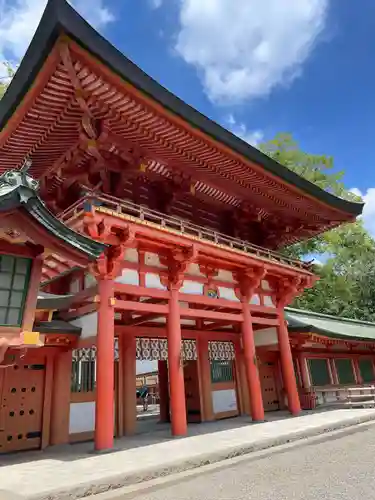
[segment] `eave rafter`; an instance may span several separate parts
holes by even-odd
[[[307,237],[334,226],[342,220],[348,220],[348,215],[305,194],[292,184],[288,184],[265,168],[237,152],[204,131],[204,127],[194,127],[178,113],[170,110],[148,94],[118,75],[77,42],[65,35],[61,35],[39,73],[37,86],[29,90],[16,116],[12,117],[10,125],[0,138],[0,144],[6,140],[6,148],[2,150],[2,164],[20,165],[25,156],[33,156],[33,175],[42,179],[42,192],[50,194],[49,204],[58,208],[53,198],[61,199],[66,189],[74,183],[120,196],[124,185],[130,179],[136,178],[161,183],[165,192],[165,212],[177,197],[183,199],[194,192],[199,200],[209,200],[229,209],[239,206],[242,212],[244,203],[250,199],[256,209],[239,223],[246,228],[250,223],[277,220],[276,228],[268,228],[264,245],[275,246]],[[109,153],[120,157],[123,162],[123,172],[118,162],[109,158]],[[187,179],[174,181],[182,172]],[[51,174],[57,178],[51,183]],[[55,191],[49,189],[52,184]]]

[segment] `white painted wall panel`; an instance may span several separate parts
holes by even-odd
[[[233,283],[235,282],[235,280],[231,271],[223,270],[219,270],[217,277],[215,279],[222,281]]]
[[[264,296],[264,305],[270,307],[275,307],[275,305],[271,296]]]
[[[97,312],[93,312],[84,316],[82,316],[69,322],[73,325],[82,328],[81,338],[85,338],[95,336],[97,335],[98,322],[97,319]]]
[[[236,391],[233,389],[226,390],[212,391],[212,395],[213,411],[216,414],[226,412],[237,411],[237,404]]]
[[[160,259],[158,255],[154,253],[148,252],[146,252],[145,255],[145,264],[149,266],[157,267],[161,268],[165,268],[166,266],[163,265],[160,261]]]
[[[70,403],[70,407],[69,434],[80,433],[84,432],[93,431],[95,427],[95,402]]]
[[[204,275],[200,270],[199,265],[195,263],[193,263],[189,265],[187,269],[187,273],[188,275],[204,277]]]
[[[138,263],[139,258],[138,251],[137,249],[131,248],[127,248],[125,251],[124,260],[125,260],[129,262]]]
[[[235,292],[233,288],[228,288],[219,286],[218,289],[219,298],[239,302],[239,299],[236,297]]]
[[[258,330],[254,332],[255,346],[273,345],[278,344],[277,331],[275,327],[270,327],[272,328],[269,328]]]
[[[116,283],[126,284],[133,285],[139,285],[139,274],[137,270],[129,269],[123,269],[122,272],[121,276],[117,277],[115,280]]]
[[[181,287],[180,292],[182,293],[199,295],[203,295],[204,285],[201,283],[189,280],[184,280],[183,286]]]
[[[258,294],[254,294],[251,298],[249,303],[253,305],[260,305],[260,298]]]
[[[146,287],[151,288],[156,288],[162,290],[167,290],[167,288],[162,284],[160,280],[160,276],[158,274],[150,273],[146,273],[145,276],[145,283]]]

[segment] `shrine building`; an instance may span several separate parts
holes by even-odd
[[[290,341],[283,309],[316,280],[310,265],[280,254],[282,248],[353,220],[362,212],[363,205],[340,199],[302,178],[204,116],[157,83],[106,41],[63,0],[50,0],[32,41],[0,105],[0,362],[0,452],[38,448],[93,438],[96,450],[112,449],[114,438],[136,433],[136,360],[157,360],[161,420],[170,421],[172,436],[186,436],[189,424],[249,413],[253,421],[263,421],[265,412],[286,406],[294,416],[301,411],[300,393],[293,362],[294,351],[300,353],[303,343]],[[298,366],[300,376],[306,376],[303,365]]]

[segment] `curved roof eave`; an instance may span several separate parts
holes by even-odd
[[[9,171],[0,176],[0,214],[9,212],[14,210],[23,209],[38,225],[42,227],[54,238],[63,242],[68,247],[83,255],[89,260],[95,260],[105,251],[107,245],[96,241],[86,236],[75,231],[64,224],[51,213],[36,192],[35,181],[30,177],[20,171]]]
[[[49,0],[41,21],[23,60],[6,93],[0,103],[0,131],[28,91],[59,35],[64,33],[71,37],[93,55],[99,59],[122,78],[195,128],[203,132],[245,158],[261,166],[270,173],[285,182],[296,187],[306,194],[352,217],[362,214],[363,204],[348,201],[337,197],[325,191],[296,174],[247,143],[185,103],[154,80],[128,59],[97,32],[64,0]]]

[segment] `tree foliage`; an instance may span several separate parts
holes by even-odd
[[[0,77],[0,99],[2,98],[5,93],[10,81],[13,76],[15,72],[15,71],[12,65],[6,61],[1,62],[0,60],[0,65],[1,69],[5,69],[5,71],[0,71],[0,75],[4,75]]]
[[[285,249],[288,254],[301,258],[312,254],[323,261],[321,265],[315,265],[315,272],[321,278],[312,289],[308,290],[295,301],[294,306],[314,311],[366,320],[375,321],[375,242],[363,225],[362,220],[358,218],[356,222],[345,224],[308,241],[297,244]],[[333,167],[333,158],[325,156],[306,153],[300,150],[298,145],[290,134],[279,134],[273,140],[261,145],[261,149],[267,154],[298,174],[334,195],[353,201],[362,201],[358,197],[346,189],[342,179],[345,172],[334,172]]]

